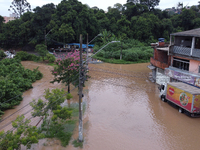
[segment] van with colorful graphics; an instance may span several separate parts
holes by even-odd
[[[160,96],[161,100],[165,102],[169,101],[173,103],[178,107],[180,113],[186,112],[185,113],[192,117],[199,115],[200,115],[200,89],[194,86],[189,85],[181,82],[170,82],[168,83],[160,86]]]

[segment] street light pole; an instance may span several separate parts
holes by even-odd
[[[46,38],[46,37],[50,32],[53,28],[46,34],[46,29],[45,32],[45,44],[47,47]]]
[[[91,57],[87,58],[83,63],[82,58],[82,33],[80,36],[80,57],[79,72],[79,139],[78,137],[79,142],[83,142],[83,129],[82,114],[82,101],[83,93],[82,95],[83,85],[84,74],[83,71],[83,65],[86,61],[87,64],[88,59],[89,59],[100,51],[104,48],[111,43],[119,42],[121,41],[112,41],[108,43],[99,50],[94,54]]]
[[[88,60],[88,45],[99,36],[102,36],[102,34],[99,34],[96,36],[88,43],[88,32],[87,35],[87,43],[86,52],[87,50],[86,55],[86,60]],[[86,62],[86,67],[88,71],[88,62]]]
[[[119,41],[112,41],[110,42],[105,45],[94,54],[92,55],[87,59],[82,63],[85,63],[91,58],[103,49],[107,46],[112,43],[121,42]]]

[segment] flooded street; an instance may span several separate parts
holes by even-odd
[[[162,102],[159,98],[159,92],[156,84],[149,81],[148,76],[151,70],[147,68],[148,63],[139,64],[121,65],[103,63],[101,64],[89,64],[90,70],[89,75],[92,77],[87,81],[83,91],[84,95],[83,101],[86,108],[83,118],[84,143],[82,149],[87,150],[142,150],[146,149],[153,150],[178,150],[199,149],[200,145],[200,131],[199,126],[200,122],[200,118],[191,118],[178,112],[178,110],[167,103]],[[39,66],[39,70],[43,73],[44,77],[39,81],[35,82],[33,85],[34,88],[27,91],[23,94],[24,99],[19,106],[14,109],[6,111],[2,118],[6,120],[1,123],[0,127],[5,126],[3,130],[9,130],[12,126],[6,124],[15,119],[17,115],[27,112],[31,107],[27,105],[33,99],[39,98],[43,94],[44,89],[63,88],[64,86],[58,83],[54,84],[49,83],[53,78],[50,71],[53,67],[42,64],[28,61],[21,63],[27,68],[32,69]],[[48,146],[44,146],[42,141],[31,149],[50,150],[78,150],[82,148],[76,148],[71,144],[66,147],[61,147],[57,141]],[[72,93],[74,97],[71,103],[78,102],[77,90]],[[78,128],[77,126],[73,136],[74,140],[78,138]],[[39,118],[31,121],[33,125],[38,122]],[[27,106],[21,110],[20,110],[23,106]],[[20,111],[14,114],[18,109]],[[30,112],[26,114],[30,116]]]
[[[63,88],[63,86],[62,85],[57,83],[53,84],[49,83],[53,79],[53,75],[51,75],[50,70],[54,67],[43,64],[30,61],[26,61],[22,62],[22,64],[24,67],[32,70],[38,67],[39,65],[39,69],[43,74],[43,78],[40,80],[32,84],[33,86],[33,88],[28,90],[27,91],[23,93],[23,99],[20,104],[21,105],[15,106],[15,109],[10,109],[5,111],[5,114],[1,117],[2,119],[0,123],[0,130],[8,131],[8,130],[12,129],[12,126],[11,121],[14,121],[18,115],[20,115],[25,114],[25,118],[29,119],[31,116],[31,111],[32,107],[28,104],[34,99],[37,100],[43,96],[45,89],[50,88],[48,89],[59,88]],[[35,118],[30,120],[32,125],[36,125],[40,119],[41,118]]]

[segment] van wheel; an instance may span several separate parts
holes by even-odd
[[[179,111],[178,109],[179,113],[183,113],[183,109],[179,107]]]
[[[161,100],[164,102],[166,102],[166,100],[164,96],[161,96]]]

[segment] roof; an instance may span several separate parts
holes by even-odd
[[[177,82],[169,82],[168,84],[180,89],[181,89],[189,93],[194,94],[200,94],[200,89],[191,85],[185,84],[187,83]]]
[[[157,50],[165,51],[169,51],[169,47],[161,47],[163,48],[157,47]]]
[[[190,30],[181,32],[173,33],[169,35],[180,36],[189,36],[196,37],[200,37],[200,28],[198,28],[196,29]]]
[[[75,45],[80,47],[80,43],[69,43],[66,45]],[[87,46],[87,44],[82,44],[82,48],[86,48]],[[89,43],[88,48],[89,46],[94,47],[94,44],[90,44]]]

